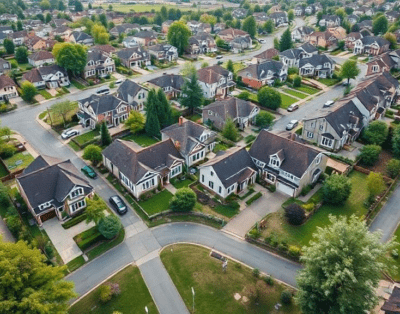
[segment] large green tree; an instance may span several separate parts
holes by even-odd
[[[181,91],[181,105],[186,108],[190,108],[191,114],[193,114],[195,108],[199,108],[202,104],[203,100],[203,92],[201,87],[198,82],[198,80],[197,73],[193,72],[192,72],[187,79],[184,84]]]
[[[261,106],[275,110],[279,108],[281,106],[282,102],[281,96],[279,92],[274,89],[270,87],[264,87],[259,90],[257,95],[258,101]]]
[[[100,131],[101,137],[101,142],[103,146],[107,146],[111,144],[112,140],[112,138],[108,129],[107,125],[105,121],[102,122]]]
[[[157,97],[158,103],[157,101],[158,108],[157,110],[159,122],[161,128],[164,128],[172,124],[172,113],[171,106],[163,90],[164,89],[159,88],[157,92]]]
[[[52,113],[57,117],[61,117],[63,121],[64,127],[65,127],[68,120],[68,117],[77,105],[76,106],[76,102],[72,102],[68,100],[64,100],[64,101],[59,102],[52,105],[51,108]]]
[[[228,117],[225,122],[222,132],[222,135],[229,140],[234,141],[235,141],[238,139],[239,133],[237,128],[234,122],[231,118]]]
[[[34,98],[37,93],[37,89],[36,88],[32,83],[28,81],[24,81],[21,85],[21,96],[24,100],[28,102],[32,102]]]
[[[304,266],[297,277],[298,291],[296,297],[299,306],[303,314],[334,314],[365,313],[371,310],[378,302],[376,291],[383,270],[387,270],[387,253],[393,247],[393,243],[384,243],[380,242],[380,232],[370,233],[364,221],[355,216],[349,217],[348,222],[346,217],[338,218],[330,216],[331,225],[324,228],[319,228],[309,246],[303,247],[303,255],[301,259]]]
[[[244,20],[243,24],[242,29],[248,33],[253,38],[254,38],[257,32],[257,25],[254,17],[253,16],[249,16]]]
[[[287,49],[291,49],[293,45],[292,40],[290,29],[289,28],[285,30],[280,39],[279,44],[279,49],[281,52],[287,50]]]
[[[393,152],[397,158],[400,158],[400,126],[396,126],[393,131],[392,142],[392,148]]]
[[[105,217],[105,212],[107,211],[107,207],[106,203],[100,198],[98,197],[93,199],[87,198],[86,200],[87,206],[85,210],[86,218],[85,222],[88,224],[91,222],[93,222],[97,225],[101,219]]]
[[[136,111],[132,110],[129,115],[127,119],[124,122],[124,123],[130,130],[130,131],[134,134],[144,129],[145,125],[145,118],[141,112]]]
[[[84,69],[86,65],[87,61],[87,50],[83,45],[70,43],[57,43],[53,48],[53,54],[58,65],[75,74],[80,74]]]
[[[106,27],[100,24],[96,24],[92,26],[91,33],[94,39],[95,43],[102,45],[107,44],[108,44],[110,35],[109,34],[107,31]]]
[[[28,51],[26,47],[22,46],[21,46],[17,48],[15,52],[15,58],[19,64],[24,64],[28,62]]]
[[[145,107],[146,113],[146,119],[145,130],[148,135],[154,137],[159,137],[160,135],[160,124],[158,119],[157,106],[158,99],[156,93],[154,89],[151,89],[148,94],[148,95]]]
[[[51,313],[66,314],[69,306],[68,301],[77,295],[73,291],[74,286],[72,282],[63,281],[64,275],[65,267],[53,266],[45,263],[46,257],[37,249],[32,249],[26,242],[20,241],[16,243],[7,243],[0,240],[0,312],[5,313],[46,314]]]
[[[197,198],[196,194],[192,189],[188,188],[180,188],[182,189],[178,189],[174,196],[171,200],[170,205],[171,209],[175,211],[191,211],[194,207],[196,203]]]
[[[348,83],[350,82],[350,79],[354,79],[359,75],[360,71],[360,70],[357,65],[357,61],[349,60],[348,60],[343,63],[340,74],[341,77],[347,79]]]
[[[175,22],[173,23],[172,23],[168,30],[167,39],[169,43],[173,46],[175,46],[178,50],[179,55],[182,55],[184,53],[185,49],[188,45],[190,36],[191,36],[191,32],[189,28],[184,23],[180,22]]]
[[[382,15],[378,17],[373,21],[373,23],[372,30],[375,35],[382,35],[386,33],[388,29],[388,22],[387,18],[383,15]]]
[[[386,123],[382,121],[377,120],[372,122],[371,122],[366,129],[363,135],[363,136],[368,143],[379,145],[381,145],[384,143],[388,136],[389,131],[388,127]]]
[[[351,184],[350,179],[342,175],[333,174],[326,179],[322,187],[322,191],[323,201],[329,204],[336,205],[340,205],[344,203],[349,197],[351,192]]]
[[[82,157],[83,159],[91,161],[93,165],[96,165],[102,161],[102,149],[98,146],[93,144],[89,144],[91,145],[86,146]]]
[[[15,50],[15,46],[12,40],[7,38],[5,38],[3,44],[7,54],[13,54]]]

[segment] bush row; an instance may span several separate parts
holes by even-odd
[[[248,206],[251,205],[251,204],[262,196],[262,194],[263,193],[259,192],[257,193],[248,200],[247,199],[246,203]]]

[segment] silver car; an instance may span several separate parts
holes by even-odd
[[[298,122],[299,124],[298,120],[292,120],[287,124],[286,129],[287,131],[288,129],[288,131],[293,129],[298,126]]]
[[[77,130],[72,129],[68,129],[68,130],[63,131],[61,135],[62,139],[67,139],[74,136],[79,134],[79,131]]]

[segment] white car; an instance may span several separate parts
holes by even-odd
[[[324,107],[329,107],[331,106],[336,102],[332,100],[328,100],[324,105]]]
[[[222,55],[218,55],[217,54],[216,59],[222,59],[224,57]]]
[[[106,95],[110,93],[110,89],[107,87],[100,87],[96,92],[97,95]]]
[[[287,130],[291,130],[298,126],[298,122],[299,124],[298,120],[292,120],[287,124],[286,129]]]
[[[79,131],[77,130],[72,129],[68,129],[68,130],[63,131],[61,135],[62,139],[67,139],[74,136],[79,134]]]
[[[121,84],[126,80],[124,79],[119,79],[117,80],[113,83],[117,86]]]
[[[266,43],[266,40],[265,39],[261,39],[260,38],[259,43],[264,44]]]

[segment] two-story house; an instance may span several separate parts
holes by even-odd
[[[116,97],[122,100],[130,106],[132,110],[138,111],[142,112],[144,110],[144,106],[148,95],[148,90],[134,82],[130,80],[125,80],[119,87],[116,94]]]
[[[345,39],[345,47],[348,49],[353,50],[354,48],[355,42],[360,39],[364,37],[363,36],[360,32],[352,32],[348,34]]]
[[[139,45],[144,46],[148,46],[155,45],[157,42],[157,34],[153,31],[141,31],[131,36]]]
[[[55,64],[52,65],[39,67],[37,69],[42,78],[46,83],[46,86],[49,88],[65,87],[70,85],[70,82],[69,77],[67,71],[63,68]]]
[[[262,130],[250,148],[249,153],[255,165],[257,166],[260,178],[269,184],[276,186],[277,190],[286,194],[292,197],[297,197],[304,187],[316,183],[320,175],[325,171],[327,160],[327,156],[315,149],[303,144],[291,140],[269,132],[265,130]]]
[[[203,164],[199,168],[199,181],[201,185],[209,191],[216,194],[224,199],[233,193],[238,194],[242,192],[250,185],[254,184],[257,176],[257,169],[245,147],[234,147],[232,148],[218,153],[216,157]]]
[[[247,9],[241,8],[237,8],[232,11],[232,16],[236,19],[242,19],[246,17],[247,17],[248,11]]]
[[[184,77],[180,75],[174,74],[168,74],[164,73],[163,75],[153,79],[147,82],[151,88],[162,88],[167,97],[167,98],[171,99],[172,98],[176,98],[180,96],[182,87],[184,85],[185,81]]]
[[[279,59],[285,66],[290,67],[298,67],[301,59],[310,57],[315,54],[318,53],[318,50],[313,51],[310,53],[306,52],[305,50],[300,47],[301,48],[294,48],[283,51],[279,53]]]
[[[300,5],[299,5],[295,7],[294,12],[295,16],[303,16],[305,13],[305,7],[304,7]]]
[[[281,62],[272,60],[263,61],[265,62],[250,65],[244,69],[238,72],[238,76],[242,77],[242,82],[247,85],[255,89],[259,89],[266,85],[272,86],[276,80],[281,82],[286,81],[288,72],[287,74],[288,67]]]
[[[87,180],[83,178],[79,170],[74,166],[70,160],[61,160],[57,158],[42,155],[38,157],[23,171],[22,175],[17,177],[17,186],[31,213],[40,227],[46,220],[56,217],[61,221],[70,217],[75,216],[80,213],[85,209],[87,204],[86,199],[94,196],[94,190]]]
[[[250,102],[240,99],[233,97],[226,99],[217,101],[206,106],[202,110],[202,115],[203,123],[211,125],[217,129],[222,130],[228,118],[233,120],[235,122],[239,129],[244,129],[252,125],[255,121],[256,117],[260,111],[259,107]]]
[[[2,75],[11,70],[11,63],[2,58],[0,58],[0,75]]]
[[[139,32],[140,30],[140,25],[138,24],[124,23],[126,24],[117,25],[111,29],[110,29],[109,33],[116,38],[123,34],[127,35],[128,34],[137,31],[135,32]]]
[[[252,40],[249,34],[246,32],[242,30],[232,28],[228,28],[219,32],[218,35],[219,37],[230,45],[234,53],[237,53],[243,51],[244,49],[248,49],[252,47]]]
[[[202,54],[217,51],[217,47],[213,36],[207,33],[198,33],[195,35],[190,37],[188,43],[188,47],[185,49],[187,53],[192,54]]]
[[[312,27],[306,26],[301,26],[294,29],[291,34],[292,36],[292,40],[296,42],[304,42],[307,36],[314,32],[314,30]]]
[[[201,125],[186,119],[180,117],[178,122],[161,130],[162,140],[171,139],[184,159],[187,166],[189,167],[205,159],[207,153],[213,150],[215,146],[216,132],[213,131]]]
[[[314,32],[309,35],[306,35],[305,41],[309,43],[314,46],[318,46],[326,48],[337,44],[338,40],[329,30],[324,31],[326,32]]]
[[[278,27],[280,27],[287,26],[289,22],[288,20],[288,16],[286,12],[274,12],[269,15],[269,18],[273,20],[275,22],[275,26]]]
[[[280,51],[274,48],[270,48],[266,50],[257,55],[253,56],[251,63],[255,64],[260,63],[262,63],[268,60],[270,60],[276,56],[278,56]]]
[[[109,56],[105,54],[99,50],[95,49],[89,51],[87,55],[87,62],[83,72],[83,76],[85,79],[96,76],[99,77],[104,77],[112,74],[115,70],[115,63],[113,59]]]
[[[392,23],[399,19],[400,15],[400,12],[396,11],[388,11],[390,12],[386,12],[385,15],[390,23]]]
[[[400,69],[400,49],[398,49],[394,51],[389,51],[377,56],[370,61],[367,62],[367,71],[366,76],[368,76],[384,72],[389,72],[393,69]]]
[[[354,46],[353,53],[356,54],[361,54],[378,55],[385,52],[389,50],[390,42],[383,38],[378,36],[367,36],[357,40],[354,42]]]
[[[161,31],[163,34],[167,34],[170,26],[171,26],[174,21],[172,20],[166,20],[168,21],[164,21],[161,26]]]
[[[164,60],[169,62],[176,61],[178,58],[178,52],[177,48],[169,44],[155,44],[157,45],[150,46],[149,49],[149,53],[150,55],[155,57],[157,60],[162,61]]]
[[[199,84],[203,90],[203,94],[205,98],[212,98],[218,96],[223,98],[227,95],[229,90],[233,88],[236,84],[233,80],[233,73],[217,65],[213,65],[204,68],[197,71]]]
[[[319,26],[329,28],[333,27],[337,27],[341,25],[341,19],[339,16],[333,15],[323,15],[319,22]]]
[[[334,61],[325,54],[316,54],[309,57],[300,59],[298,66],[299,68],[299,74],[302,76],[312,76],[312,77],[316,76],[320,78],[325,78],[329,77],[333,74],[334,68]]]
[[[38,51],[28,56],[28,63],[33,66],[36,67],[42,66],[45,65],[49,65],[55,63],[55,61],[54,57],[51,52],[44,50],[40,51]]]
[[[26,31],[17,31],[19,32],[8,33],[7,36],[9,39],[13,40],[13,42],[15,46],[19,46],[23,45],[25,41],[28,36],[28,32]]]
[[[0,101],[4,101],[13,98],[18,97],[17,85],[16,84],[11,78],[3,74],[1,75],[0,76]]]
[[[62,26],[54,28],[51,32],[51,35],[54,39],[54,37],[59,36],[64,40],[68,40],[68,39],[73,31],[72,30],[72,29],[65,25],[62,25]]]
[[[93,37],[84,32],[80,31],[73,31],[69,37],[69,41],[74,43],[83,44],[81,45],[91,46],[94,44],[94,40]]]
[[[125,67],[134,69],[143,66],[151,65],[150,55],[148,52],[148,50],[143,47],[135,47],[131,48],[128,48],[122,49],[116,53],[119,59],[120,58],[122,63]]]
[[[165,140],[145,148],[140,147],[134,142],[117,139],[102,152],[104,165],[137,200],[141,195],[145,193],[168,184],[170,180],[182,173],[184,165],[184,160],[171,139]]]

